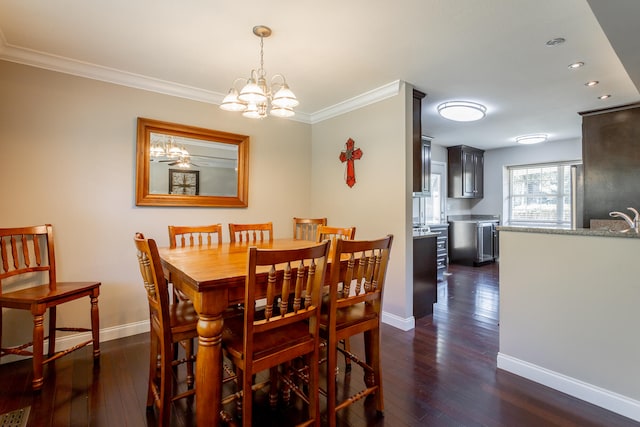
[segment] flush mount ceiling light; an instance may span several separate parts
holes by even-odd
[[[295,115],[293,108],[297,106],[299,102],[287,84],[284,76],[280,74],[273,75],[270,86],[267,85],[267,77],[263,65],[263,39],[270,36],[272,32],[270,28],[265,26],[254,26],[253,33],[260,38],[260,68],[251,70],[249,79],[239,78],[235,80],[232,87],[220,106],[222,110],[242,112],[243,116],[250,118],[264,118],[269,114],[280,117],[290,117]],[[242,81],[244,85],[240,91],[236,90],[235,84]]]
[[[539,143],[544,142],[546,141],[548,137],[547,134],[531,134],[527,135],[519,136],[515,138],[517,143],[524,144],[535,144]]]
[[[569,65],[568,64],[568,68],[573,69],[577,69],[582,67],[586,64],[583,62],[576,62]]]
[[[466,101],[450,101],[438,105],[437,109],[439,114],[446,119],[463,122],[480,120],[485,117],[486,107],[477,103]]]
[[[604,100],[609,98],[612,96],[609,94],[604,94],[606,95],[602,95],[597,98],[600,100]]]
[[[591,80],[593,81],[590,81],[584,84],[586,85],[584,86],[591,87],[595,86],[599,84],[599,81],[595,80]]]

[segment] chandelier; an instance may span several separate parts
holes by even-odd
[[[161,162],[169,162],[169,166],[176,166],[182,168],[190,168],[192,164],[190,160],[190,154],[184,147],[176,142],[173,136],[157,136],[153,133],[151,134],[150,155],[150,161]]]
[[[267,77],[263,65],[263,39],[271,35],[271,28],[264,26],[254,26],[253,33],[260,38],[260,68],[252,70],[248,79],[240,78],[235,80],[232,87],[219,107],[224,110],[242,112],[243,116],[250,118],[264,118],[269,114],[280,117],[291,117],[295,115],[293,108],[297,106],[299,102],[287,84],[284,75],[277,74],[272,77],[270,86],[267,85]],[[239,82],[245,82],[239,93],[235,85]]]

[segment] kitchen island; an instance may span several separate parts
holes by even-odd
[[[598,229],[565,230],[498,226],[500,243],[500,342],[497,363],[498,368],[514,373],[628,417],[640,422],[640,254],[640,235],[632,231],[624,233]]]

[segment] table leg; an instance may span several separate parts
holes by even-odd
[[[197,425],[201,427],[206,426],[218,426],[220,422],[222,383],[221,378],[222,354],[221,343],[223,323],[222,315],[199,314],[197,329],[199,337],[199,345],[197,350],[196,373],[196,407]]]

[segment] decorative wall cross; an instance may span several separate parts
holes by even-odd
[[[346,182],[349,187],[352,187],[356,182],[355,174],[354,161],[360,159],[363,154],[360,148],[354,148],[354,142],[350,137],[346,143],[346,150],[341,152],[339,157],[342,163],[346,162]]]

